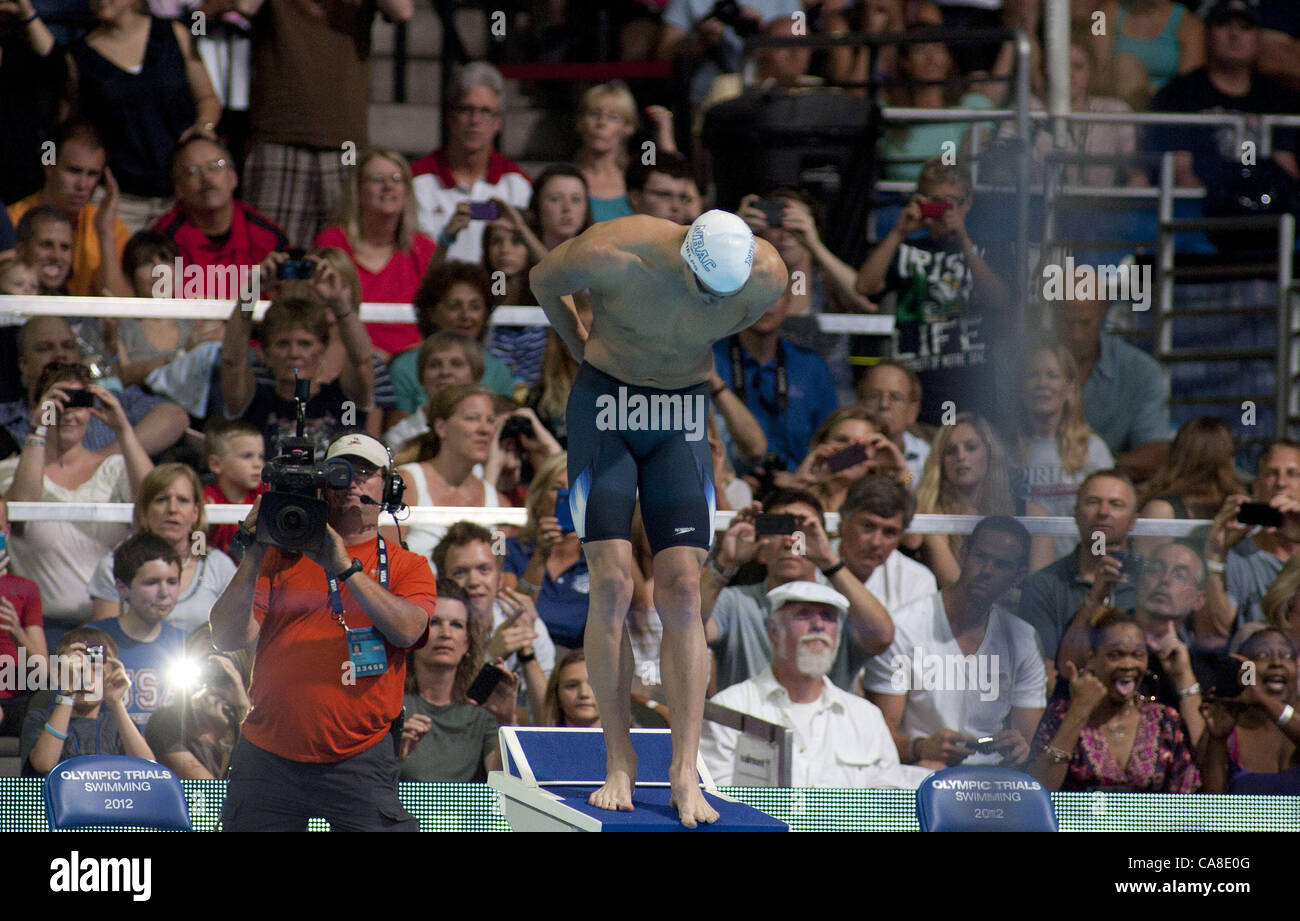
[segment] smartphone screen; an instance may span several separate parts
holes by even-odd
[[[761,513],[755,517],[755,531],[757,536],[793,534],[799,528],[799,521],[797,516],[788,514],[777,514]]]
[[[488,662],[481,668],[467,692],[467,698],[481,705],[487,700],[505,676],[505,672]]]
[[[481,202],[475,202],[471,201],[469,208],[469,215],[472,220],[485,220],[489,221],[496,220],[499,216],[499,208],[497,204],[491,201]]]
[[[951,207],[950,203],[946,201],[928,201],[920,204],[920,211],[923,218],[936,219],[941,218]]]
[[[569,489],[559,489],[557,495],[555,516],[558,520],[562,533],[571,533],[576,531],[569,502],[570,493]]]
[[[1281,512],[1266,503],[1252,502],[1242,503],[1238,510],[1237,521],[1242,524],[1249,525],[1258,525],[1266,527],[1280,527],[1283,523],[1283,516]]]
[[[827,457],[827,465],[830,471],[836,473],[861,463],[868,459],[865,446],[859,443],[854,443],[838,451],[833,453]]]

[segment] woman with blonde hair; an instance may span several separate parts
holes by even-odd
[[[134,504],[132,525],[134,534],[151,533],[164,539],[175,549],[182,562],[178,599],[166,622],[189,632],[207,622],[212,605],[225,589],[235,572],[235,564],[225,553],[214,547],[206,547],[204,536],[208,528],[201,481],[192,467],[182,463],[167,463],[155,467],[144,477]],[[89,593],[92,600],[92,620],[108,619],[121,614],[121,603],[113,575],[113,551],[101,557],[89,584]]]
[[[873,473],[895,477],[906,485],[912,480],[901,451],[885,434],[885,428],[879,417],[861,404],[853,404],[834,409],[812,436],[808,453],[793,475],[778,474],[775,481],[778,486],[806,489],[818,497],[826,512],[837,512],[851,486],[864,476]],[[846,466],[834,456],[856,446],[861,459]]]
[[[1114,459],[1104,441],[1088,426],[1083,413],[1080,378],[1073,357],[1064,345],[1054,340],[1043,339],[1031,345],[1026,352],[1020,395],[1014,462],[1016,466],[1012,493],[1021,501],[1041,507],[1046,515],[1072,517],[1078,487],[1089,473],[1114,466]],[[1060,537],[1055,540],[1055,555],[1059,557],[1071,552],[1077,542],[1077,537]]]
[[[508,507],[511,503],[492,483],[475,473],[476,466],[492,467],[495,453],[500,451],[499,441],[500,425],[491,392],[476,384],[456,384],[444,388],[432,396],[425,413],[430,429],[415,442],[414,457],[404,452],[395,459],[406,486],[405,501],[408,505],[493,508]],[[412,525],[407,535],[408,549],[428,557],[446,533],[447,525]]]
[[[624,175],[629,160],[628,143],[638,128],[638,108],[635,98],[625,83],[616,80],[594,86],[585,92],[580,103],[577,121],[580,145],[573,158],[573,163],[586,179],[593,223],[634,214],[628,198]]]
[[[1009,466],[1004,448],[987,421],[978,415],[969,412],[957,414],[953,424],[940,427],[925,464],[916,492],[917,514],[980,515],[1013,515],[1016,510],[1010,486]],[[914,549],[920,548],[922,560],[934,572],[940,587],[947,587],[956,581],[960,573],[960,552],[965,540],[962,535],[910,534],[904,538],[904,545]],[[1041,550],[1042,538],[1033,538],[1032,550]]]
[[[1139,518],[1213,519],[1229,496],[1244,492],[1234,469],[1234,448],[1231,429],[1224,420],[1204,416],[1190,419],[1178,429],[1166,459],[1143,490]],[[1138,540],[1138,548],[1146,556],[1166,538],[1147,538]]]
[[[363,151],[345,183],[338,222],[320,231],[313,244],[318,247],[336,247],[344,251],[356,267],[362,293],[357,302],[411,303],[436,249],[435,241],[418,231],[416,203],[410,166],[404,157],[395,151],[371,148]],[[413,323],[366,323],[366,328],[376,352],[384,360],[417,344],[420,338]]]
[[[561,521],[562,490],[568,492],[567,453],[556,453],[540,464],[528,488],[525,504],[527,518],[517,537],[507,538],[503,585],[533,595],[539,612],[558,650],[581,648],[584,640],[590,579],[585,556],[571,520]]]

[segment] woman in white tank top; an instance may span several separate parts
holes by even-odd
[[[444,388],[435,395],[429,409],[430,431],[422,438],[414,461],[397,468],[406,483],[405,503],[409,505],[497,508],[510,506],[510,502],[493,485],[474,473],[475,465],[484,464],[490,469],[489,457],[497,448],[499,425],[493,406],[493,394],[476,384],[463,384]],[[447,531],[446,525],[413,525],[407,533],[407,544],[410,550],[428,557]]]

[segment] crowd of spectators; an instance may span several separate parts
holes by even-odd
[[[834,85],[919,109],[1002,107],[1015,63],[1010,43],[983,48],[932,41],[866,49],[765,49],[741,70],[742,35],[822,32],[1018,26],[1032,36],[1035,95],[1046,98],[1038,4],[1024,0],[748,1],[729,13],[704,0],[671,0],[661,13],[613,16],[627,52],[689,69],[690,122],[613,80],[575,96],[573,161],[528,171],[499,150],[508,90],[489,63],[464,64],[443,91],[443,144],[417,159],[367,143],[371,19],[410,20],[412,0],[204,3],[215,21],[201,38],[183,26],[193,4],[98,0],[86,22],[45,23],[40,1],[0,0],[0,295],[214,297],[236,302],[227,320],[3,316],[0,331],[0,488],[6,501],[134,502],[133,526],[80,520],[0,521],[0,656],[64,654],[82,668],[104,659],[103,699],[0,689],[0,732],[21,736],[24,772],[42,773],[67,754],[109,751],[156,757],[185,777],[225,777],[257,679],[251,650],[217,653],[207,617],[236,574],[235,526],[209,524],[204,505],[254,502],[266,489],[260,474],[299,422],[295,394],[306,391],[304,426],[318,453],[351,429],[383,439],[412,506],[527,510],[522,528],[419,524],[381,533],[427,559],[439,582],[427,638],[406,651],[405,721],[396,750],[403,780],[482,780],[497,764],[496,727],[511,724],[599,726],[582,648],[592,579],[568,510],[565,414],[578,366],[553,330],[492,322],[497,308],[534,305],[529,269],[595,223],[640,214],[688,225],[711,199],[699,121],[750,83],[799,97]],[[1027,327],[1012,304],[1027,280],[1008,277],[967,222],[980,205],[966,156],[971,132],[1006,135],[987,123],[943,121],[887,125],[876,148],[881,178],[916,184],[857,265],[830,249],[827,202],[787,183],[745,189],[736,213],[779,252],[792,276],[784,296],[753,326],[715,344],[708,427],[719,506],[737,513],[716,535],[699,589],[717,703],[783,724],[795,735],[795,784],[914,787],[926,771],[965,762],[1022,767],[1053,789],[1300,793],[1296,699],[1300,442],[1269,442],[1251,478],[1234,468],[1231,427],[1208,416],[1171,426],[1167,383],[1150,355],[1104,328],[1110,303],[1086,296],[1033,307]],[[1287,0],[1072,2],[1070,106],[1083,113],[1240,111],[1257,143],[1261,113],[1300,114],[1300,18]],[[1216,186],[1239,157],[1212,128],[1075,123],[1067,182],[1100,187],[1153,181],[1142,151],[1174,151],[1178,184]],[[643,683],[657,685],[653,566],[643,532],[634,539],[630,639]],[[896,320],[889,353],[851,361],[848,336],[821,333],[821,315],[887,312]],[[719,781],[739,780],[736,732],[707,726],[701,750]],[[1129,536],[1138,517],[1214,520],[1197,540]],[[1267,164],[1284,183],[1300,180],[1296,131],[1278,129]],[[973,530],[907,532],[915,514],[979,517]],[[361,322],[362,303],[411,304],[417,322]],[[1078,536],[1029,534],[1023,519],[1073,517]],[[506,674],[485,701],[466,696],[485,662]],[[1244,503],[1269,506],[1280,522],[1257,528],[1238,519]],[[245,301],[253,287],[272,303],[257,324]],[[1053,145],[1043,134],[1027,140],[1040,164]],[[552,24],[573,12],[549,3]]]

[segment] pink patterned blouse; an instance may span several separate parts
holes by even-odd
[[[1102,789],[1109,791],[1191,793],[1199,791],[1201,779],[1187,731],[1182,719],[1176,711],[1155,701],[1144,700],[1139,703],[1139,719],[1133,748],[1127,765],[1123,768],[1116,762],[1102,728],[1084,726],[1061,786],[1061,791],[1083,791]],[[1068,698],[1062,697],[1049,704],[1035,734],[1031,747],[1030,761],[1035,760],[1055,736],[1069,706]]]

